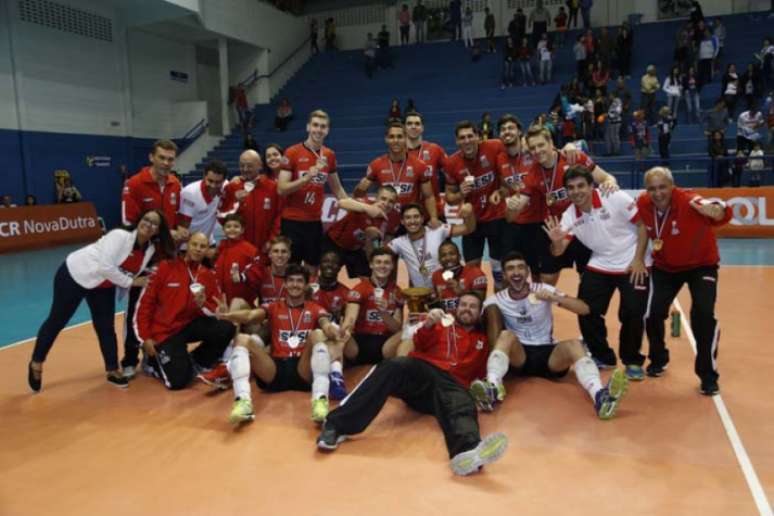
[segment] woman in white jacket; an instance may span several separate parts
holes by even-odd
[[[676,117],[679,103],[682,93],[682,80],[679,68],[674,66],[670,74],[665,80],[663,84],[663,90],[667,95],[667,105],[670,109],[671,113]]]
[[[112,230],[94,243],[70,253],[57,271],[54,281],[54,294],[49,316],[39,329],[31,360],[28,366],[28,384],[34,392],[40,391],[42,384],[42,365],[57,336],[69,321],[85,297],[92,315],[92,323],[97,334],[107,373],[108,382],[122,388],[128,387],[128,381],[118,369],[117,342],[114,323],[116,287],[126,289],[132,286],[144,286],[148,279],[138,275],[147,268],[153,256],[171,257],[174,252],[174,244],[163,214],[157,210],[149,210],[142,215],[136,227]]]

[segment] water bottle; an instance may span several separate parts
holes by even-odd
[[[671,312],[671,337],[680,337],[681,331],[681,316],[679,311],[674,308]]]

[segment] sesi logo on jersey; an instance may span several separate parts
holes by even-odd
[[[371,309],[373,310],[367,310],[366,313],[366,320],[369,322],[378,323],[383,321],[382,316],[380,312],[380,311]]]

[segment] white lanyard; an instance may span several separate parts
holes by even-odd
[[[659,226],[658,217],[658,209],[654,210],[654,226],[656,239],[659,240],[661,239],[661,235],[666,224],[671,208],[671,206],[669,206],[664,213],[661,224]]]
[[[449,359],[452,366],[457,366],[458,351],[456,329],[456,322],[447,329],[447,358]],[[452,361],[452,348],[454,354],[454,358]]]
[[[401,166],[399,170],[397,178],[396,177],[393,166],[393,161],[388,158],[390,165],[390,172],[392,177],[392,181],[393,187],[400,191],[400,187],[399,186],[405,169],[408,156],[406,156],[401,163]]]

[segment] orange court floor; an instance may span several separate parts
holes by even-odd
[[[774,267],[725,267],[720,270],[720,293],[716,308],[722,331],[719,356],[721,397],[701,397],[684,320],[682,336],[668,341],[672,359],[665,376],[632,385],[615,420],[598,421],[589,398],[571,373],[561,381],[511,378],[507,381],[508,397],[495,413],[479,415],[483,434],[503,430],[511,443],[503,459],[470,478],[455,477],[450,470],[441,432],[433,418],[415,413],[393,398],[369,428],[328,455],[315,450],[316,427],[311,421],[308,393],[264,394],[253,386],[256,421],[235,429],[227,421],[232,401],[231,391],[214,392],[200,383],[180,392],[167,392],[157,380],[140,376],[123,392],[106,383],[96,338],[90,325],[78,325],[62,332],[45,365],[42,393],[31,395],[26,383],[26,367],[32,348],[32,340],[0,350],[0,515],[289,515],[578,515],[738,515],[771,514],[770,500],[774,500],[774,370],[772,302]],[[557,309],[555,335],[558,339],[578,337],[576,318]],[[611,344],[617,348],[617,295],[607,315]],[[578,275],[565,271],[559,286],[574,294]],[[350,390],[367,370],[361,368],[345,372]],[[685,288],[678,299],[686,315],[691,302]],[[726,412],[731,428],[718,415]]]

